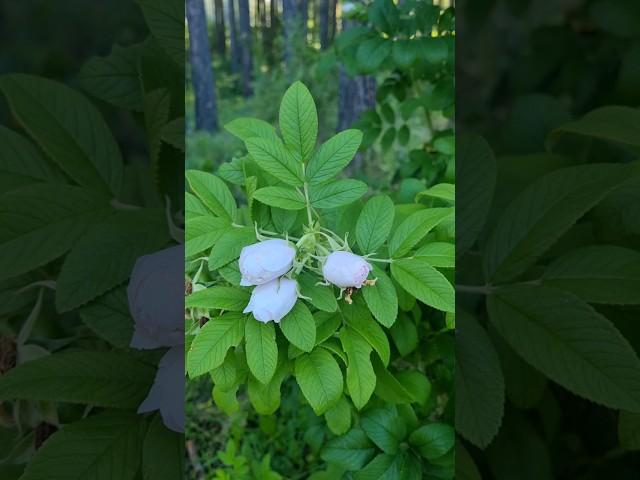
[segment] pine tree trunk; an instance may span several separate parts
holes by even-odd
[[[325,50],[329,45],[329,11],[331,0],[319,0],[319,30],[321,50]]]
[[[284,54],[285,62],[287,69],[290,73],[292,72],[294,56],[294,45],[296,34],[296,22],[298,10],[296,0],[283,0],[283,21],[285,45]]]
[[[228,21],[230,36],[230,42],[231,56],[230,60],[231,72],[234,74],[238,74],[240,70],[241,50],[238,36],[236,16],[236,0],[227,0],[227,8],[229,17]]]
[[[224,59],[226,55],[226,34],[224,14],[224,9],[223,0],[215,0],[214,3],[215,16],[216,36],[216,49],[221,59]]]
[[[375,107],[376,87],[376,81],[374,76],[360,76],[350,77],[347,73],[345,68],[341,65],[339,71],[338,112],[338,123],[337,130],[340,131],[350,128],[359,118],[363,112]],[[363,159],[363,155],[358,153],[348,167],[348,173],[353,173],[362,169]],[[344,20],[342,27],[343,31],[354,26],[353,22]]]
[[[329,43],[333,42],[336,36],[337,32],[337,0],[329,0],[329,14],[330,20],[329,39]]]
[[[298,12],[299,22],[300,22],[299,26],[301,33],[301,38],[306,46],[307,41],[308,29],[308,10],[309,6],[308,4],[308,0],[298,0]]]
[[[239,37],[242,48],[241,53],[241,79],[242,91],[245,96],[252,96],[252,90],[251,82],[252,74],[252,40],[249,5],[248,0],[238,0],[239,12]]]
[[[196,130],[205,130],[213,133],[218,130],[218,126],[215,85],[208,39],[206,15],[203,0],[186,0],[186,12],[189,30],[191,75],[195,96],[195,106]]]

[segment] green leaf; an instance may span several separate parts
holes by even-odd
[[[178,67],[183,68],[185,64],[185,55],[184,40],[185,20],[184,5],[177,2],[158,2],[155,0],[136,0],[136,2],[141,8],[146,22],[153,36],[170,57],[174,60]]]
[[[389,236],[393,224],[394,216],[394,205],[391,199],[385,195],[381,195],[370,198],[364,206],[357,220],[355,233],[357,242],[361,249],[362,253],[367,254],[374,253],[382,246]]]
[[[430,461],[435,460],[443,456],[453,448],[455,444],[455,433],[453,428],[449,425],[441,423],[432,423],[419,428],[412,433],[409,438],[409,443],[417,449],[423,457]]]
[[[218,387],[222,391],[229,391],[238,385],[239,367],[236,352],[230,349],[227,353],[223,362],[220,366],[212,370],[210,373],[214,386]]]
[[[313,317],[309,310],[303,302],[298,300],[291,311],[281,320],[280,327],[286,338],[294,345],[298,348],[306,352],[310,352],[316,344],[316,325]]]
[[[375,388],[376,382],[376,377],[371,363],[370,356],[372,348],[368,342],[354,330],[343,328],[340,333],[340,339],[348,360],[346,376],[346,381],[349,394],[356,408],[360,410],[367,404]]]
[[[418,332],[415,323],[409,319],[406,315],[401,315],[391,327],[390,332],[397,349],[401,356],[406,356],[417,348],[419,339],[418,338]]]
[[[455,293],[453,287],[445,277],[425,260],[421,258],[414,258],[395,261],[391,265],[391,273],[394,279],[408,292],[422,302],[439,310],[450,312],[455,311]]]
[[[458,199],[456,213],[457,223],[464,226],[456,235],[456,255],[459,257],[467,251],[475,242],[483,228],[492,203],[496,180],[496,161],[492,151],[487,142],[481,137],[477,135],[458,135],[459,146],[456,158],[456,165],[458,169]]]
[[[457,316],[455,381],[456,401],[455,409],[456,415],[455,421],[456,430],[467,439],[480,448],[484,448],[489,445],[499,430],[504,412],[505,384],[498,356],[490,339],[486,332],[475,319],[465,312],[458,309]]]
[[[322,144],[318,150],[309,162],[306,171],[306,176],[307,182],[311,185],[323,183],[338,174],[353,158],[357,152],[362,140],[362,133],[358,130],[351,129],[340,132]]]
[[[386,407],[377,408],[368,411],[361,416],[361,426],[369,438],[382,450],[388,454],[395,454],[398,450],[399,445],[407,433],[405,425],[400,419],[394,406],[388,406]]]
[[[204,325],[193,341],[187,355],[186,369],[191,379],[204,374],[220,366],[224,361],[228,349],[239,344],[244,336],[245,325],[245,317],[238,313],[229,312],[224,315],[212,318]]]
[[[309,298],[309,302],[315,307],[320,310],[331,313],[337,311],[337,302],[332,286],[317,285],[317,278],[309,273],[303,273],[298,277],[301,293],[302,295]]]
[[[219,286],[214,286],[194,292],[185,298],[185,308],[197,308],[223,310],[241,312],[247,306],[250,296],[250,292],[246,289],[242,289],[233,287]]]
[[[373,364],[377,379],[375,394],[383,400],[390,403],[394,403],[406,404],[418,401],[384,366],[381,362],[374,357]]]
[[[96,298],[129,278],[136,261],[139,257],[159,250],[166,245],[170,238],[163,212],[159,210],[142,209],[130,211],[120,211],[88,230],[86,234],[80,238],[64,261],[57,280],[56,293],[56,307],[59,312],[66,312]]]
[[[139,471],[143,448],[142,437],[146,427],[144,417],[132,412],[112,412],[108,411],[64,426],[49,438],[30,460],[24,473],[20,478],[24,480],[39,480],[44,479],[53,480],[115,478],[123,480],[133,480]],[[69,461],[69,452],[73,452],[73,461]]]
[[[0,89],[4,92],[12,112],[19,122],[49,156],[55,162],[75,181],[81,185],[105,194],[118,195],[122,184],[123,162],[119,148],[108,127],[97,109],[79,93],[62,84],[38,77],[20,74],[1,76],[0,81]]]
[[[393,43],[392,56],[395,64],[402,69],[409,69],[415,61],[418,53],[417,49],[413,47],[414,43],[410,40],[397,40]]]
[[[63,181],[61,173],[56,169],[49,162],[32,143],[20,135],[0,125],[0,191],[5,193],[33,183]]]
[[[389,242],[389,252],[392,257],[397,258],[404,256],[434,228],[440,223],[454,214],[453,208],[431,208],[424,210],[420,210],[412,214],[401,223],[395,231]]]
[[[298,81],[291,85],[285,93],[280,106],[279,115],[279,124],[281,133],[285,141],[286,145],[294,151],[301,161],[305,163],[309,161],[315,148],[318,131],[318,118],[315,103],[311,94],[305,85]]]
[[[237,228],[235,227],[228,230],[223,234],[212,248],[209,258],[208,267],[210,271],[214,271],[224,266],[237,259],[240,255],[242,248],[256,242],[255,230],[249,227]]]
[[[360,45],[356,53],[356,60],[361,72],[366,74],[378,71],[387,58],[390,54],[392,49],[392,41],[377,37],[364,41]]]
[[[160,139],[185,153],[185,117],[178,117],[168,122],[162,126],[160,134]]]
[[[455,261],[456,247],[453,243],[439,242],[433,242],[425,245],[417,250],[414,257],[420,257],[426,260],[431,266],[445,268],[455,268]]]
[[[461,442],[457,440],[455,448],[455,464],[456,480],[483,480],[471,456]]]
[[[512,279],[523,272],[532,265],[581,217],[616,187],[628,179],[629,171],[624,165],[600,164],[592,164],[561,169],[548,174],[528,186],[504,211],[487,244],[484,261],[485,269],[491,279],[502,282]]]
[[[185,212],[187,217],[193,217],[203,215],[209,215],[209,212],[201,201],[194,195],[186,191],[184,195],[185,199]]]
[[[217,216],[230,221],[235,219],[237,209],[235,200],[229,189],[223,180],[212,174],[202,171],[192,170],[188,170],[185,175],[190,187],[193,192],[203,203],[207,208]]]
[[[142,458],[142,470],[144,479],[165,480],[174,480],[182,475],[184,467],[184,436],[165,427],[161,415],[157,414],[153,419],[145,436],[143,445]]]
[[[207,215],[204,215],[192,218],[187,218],[185,228],[185,257],[191,257],[212,247],[230,227],[230,223],[227,220]]]
[[[328,442],[321,455],[322,459],[329,463],[338,465],[350,471],[356,471],[362,468],[375,455],[376,451],[375,445],[369,440],[364,431],[359,428],[354,428],[345,435],[333,439]]]
[[[326,184],[310,186],[310,200],[313,207],[323,209],[327,209],[339,207],[353,202],[357,200],[365,194],[368,188],[366,183],[357,180],[349,179],[332,181]]]
[[[295,364],[295,373],[296,379],[304,396],[312,407],[316,415],[321,415],[336,404],[340,397],[343,391],[343,380],[342,373],[336,361],[330,353],[324,349],[320,348],[316,348],[310,354],[303,354],[296,359]]]
[[[306,201],[304,196],[298,191],[294,189],[283,187],[264,187],[254,191],[253,198],[267,205],[288,210],[298,210],[306,208]]]
[[[264,384],[255,379],[253,376],[249,376],[247,389],[249,398],[253,406],[260,415],[271,415],[280,407],[281,396],[280,389],[283,381],[289,373],[289,368],[288,364],[280,361],[274,375],[268,383]]]
[[[529,363],[553,380],[576,394],[611,408],[640,412],[640,361],[627,341],[608,320],[573,295],[542,287],[513,286],[502,288],[488,298],[488,308],[490,320],[508,343]]]
[[[373,270],[373,274],[376,279],[375,285],[364,286],[362,289],[364,299],[371,312],[378,322],[388,328],[392,326],[396,320],[398,309],[398,299],[396,290],[392,282],[383,270],[374,265]]]
[[[425,406],[430,398],[432,389],[431,383],[425,374],[417,370],[405,370],[398,373],[397,378],[409,394],[413,397],[414,401],[423,406]],[[402,414],[402,406],[406,411],[407,407],[412,413],[414,411],[404,403],[397,406]]]
[[[303,182],[302,164],[295,157],[293,153],[279,140],[272,140],[255,137],[249,139],[245,142],[248,152],[260,168],[287,184],[293,186],[301,186]]]
[[[274,127],[268,123],[262,120],[253,118],[247,118],[239,117],[224,125],[224,128],[230,133],[244,142],[251,138],[261,138],[271,140],[277,140],[278,138]]]
[[[134,322],[129,312],[129,307],[126,289],[125,287],[119,287],[108,292],[78,311],[82,320],[95,334],[104,339],[112,345],[119,348],[127,348],[131,342],[133,332]]]
[[[399,25],[399,13],[395,3],[391,0],[375,0],[372,4],[368,12],[369,18],[373,25],[379,30],[389,35],[393,35],[398,27]]]
[[[326,412],[324,415],[329,429],[336,435],[342,435],[349,431],[351,424],[351,408],[347,399],[343,396],[341,396],[337,404]]]
[[[105,57],[92,57],[83,65],[78,76],[78,80],[82,88],[91,95],[106,102],[121,108],[137,111],[143,111],[142,98],[142,93],[138,69],[138,63],[142,52],[145,47],[143,43],[124,47],[115,44],[110,54]]]
[[[640,125],[640,111],[636,108],[624,106],[605,106],[592,111],[579,120],[561,126],[551,133],[546,143],[551,149],[563,135],[569,133],[610,141],[631,147],[640,147],[640,139],[638,135],[638,125]]]
[[[3,195],[0,199],[0,263],[3,267],[0,271],[0,279],[10,278],[37,268],[65,254],[93,222],[105,216],[109,210],[107,199],[83,188],[61,185],[36,184]]]
[[[575,294],[587,302],[592,303],[617,304],[639,304],[640,280],[640,253],[626,248],[614,246],[593,246],[574,250],[553,262],[544,273],[543,284],[547,286]]]
[[[316,322],[316,345],[318,345],[330,338],[335,334],[342,323],[342,317],[338,314],[330,314],[326,312],[314,312],[314,318]]]
[[[276,370],[278,358],[278,348],[276,342],[274,324],[271,322],[267,323],[263,323],[251,318],[246,321],[245,330],[246,354],[248,367],[256,379],[264,384],[268,383],[273,377]]]
[[[237,397],[238,385],[229,390],[223,390],[216,385],[213,386],[212,393],[212,397],[217,407],[224,413],[230,416],[239,411],[240,407]]]
[[[455,185],[446,183],[441,183],[433,186],[428,189],[421,192],[416,195],[416,202],[418,202],[423,198],[430,198],[442,200],[452,203],[454,203],[456,194],[455,191]]]
[[[369,342],[369,343],[378,354],[384,365],[388,365],[390,358],[390,346],[386,335],[380,326],[373,319],[368,311],[357,303],[350,306],[346,305],[341,306],[342,312],[345,318],[347,325],[358,333]]]
[[[154,368],[137,360],[123,352],[101,352],[77,351],[56,353],[19,365],[0,377],[0,398],[5,400],[18,399],[91,404],[99,407],[137,408],[146,396],[154,378]]]
[[[623,411],[620,411],[618,418],[618,437],[620,445],[623,449],[630,451],[636,451],[640,450],[640,414]]]

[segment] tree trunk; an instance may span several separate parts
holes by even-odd
[[[301,37],[306,46],[307,41],[308,29],[308,0],[298,0],[298,7],[299,25]]]
[[[325,50],[329,45],[329,9],[332,2],[331,0],[319,0],[319,10],[318,14],[319,18],[319,30],[321,50]]]
[[[216,49],[221,59],[224,59],[226,55],[226,34],[224,14],[224,9],[223,0],[215,0],[214,3],[215,16],[216,36]]]
[[[230,42],[231,56],[230,60],[231,72],[234,74],[238,74],[240,70],[241,50],[238,35],[237,28],[235,0],[228,0],[227,3],[229,17],[228,22],[230,34]]]
[[[186,0],[186,11],[189,33],[191,74],[195,97],[196,130],[205,130],[213,133],[218,130],[215,83],[210,54],[205,10],[203,0]]]
[[[252,90],[251,82],[252,74],[252,40],[249,5],[248,0],[239,0],[238,3],[239,9],[240,43],[242,47],[241,54],[241,79],[242,91],[245,96],[252,96]]]
[[[296,0],[283,0],[283,21],[285,45],[284,53],[285,63],[288,71],[291,73],[293,68],[294,52],[294,45],[296,34],[296,22],[298,10]]]
[[[345,68],[341,65],[339,69],[338,108],[338,123],[337,130],[340,131],[350,128],[353,123],[359,119],[363,112],[375,107],[376,87],[376,81],[374,76],[360,76],[350,77],[347,73]],[[362,169],[363,165],[363,157],[361,153],[358,153],[348,167],[348,173],[353,173]],[[342,30],[346,30],[354,25],[353,22],[343,20]]]
[[[337,32],[337,0],[329,0],[329,4],[330,12],[329,10],[330,21],[329,42],[333,42],[336,36]]]

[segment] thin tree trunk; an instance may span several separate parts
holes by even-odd
[[[308,10],[309,6],[308,4],[308,0],[298,0],[298,6],[299,18],[300,24],[301,36],[305,45],[306,45],[307,41],[308,29]]]
[[[230,60],[231,71],[234,75],[240,73],[241,49],[238,36],[237,28],[235,0],[227,0],[228,13],[229,17],[228,20],[230,35],[230,42],[231,56]]]
[[[329,0],[330,6],[329,5],[330,10],[329,13],[330,19],[330,23],[329,42],[333,42],[336,36],[337,32],[337,0]]]
[[[224,9],[223,0],[215,0],[214,3],[215,16],[216,36],[216,49],[221,59],[224,59],[226,55],[226,34],[224,14]]]
[[[329,11],[331,0],[319,0],[319,30],[321,50],[325,50],[329,45]]]
[[[374,76],[360,76],[350,77],[347,73],[343,65],[340,65],[339,72],[338,103],[338,121],[337,130],[341,131],[350,127],[353,123],[359,119],[363,112],[375,107],[376,87],[376,81]],[[358,153],[348,168],[348,173],[352,173],[362,169],[363,159],[362,154]],[[343,20],[342,30],[346,30],[354,25],[354,22]]]
[[[283,15],[282,13],[283,20],[285,44],[284,56],[287,69],[292,74],[294,55],[294,45],[296,34],[296,21],[298,10],[296,0],[283,0]]]
[[[218,130],[215,83],[210,53],[205,10],[203,0],[186,0],[186,11],[189,33],[191,74],[195,95],[195,106],[196,130],[203,130],[214,132]]]
[[[239,8],[240,43],[242,45],[241,60],[241,65],[242,91],[245,96],[252,96],[252,91],[251,81],[252,73],[252,53],[251,44],[252,40],[251,31],[249,4],[248,0],[239,0],[238,4]]]

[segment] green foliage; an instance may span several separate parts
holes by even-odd
[[[464,478],[543,478],[592,475],[620,477],[637,468],[636,447],[640,368],[636,299],[637,238],[638,174],[638,140],[631,130],[637,123],[637,94],[624,86],[630,77],[629,63],[637,41],[629,39],[626,28],[636,9],[631,2],[603,1],[578,3],[571,13],[560,8],[553,27],[528,27],[516,33],[512,27],[496,35],[488,3],[466,18],[478,33],[466,48],[475,58],[496,60],[502,66],[473,78],[482,91],[462,92],[460,98],[468,107],[460,120],[482,134],[458,137],[458,219],[457,269],[457,299],[456,430],[464,440],[456,446],[457,466]],[[513,57],[486,37],[502,38],[522,34],[521,52],[528,53]],[[538,2],[506,2],[511,9],[501,20],[521,18],[534,10]],[[581,42],[587,37],[571,22],[576,14],[594,24],[588,45]],[[590,53],[605,48],[607,56],[589,63]],[[606,76],[601,69],[606,63],[612,70]],[[466,115],[487,120],[484,126]],[[492,96],[500,90],[500,100]],[[590,458],[589,467],[581,461]]]
[[[307,88],[298,81],[284,93],[278,131],[265,122],[244,118],[229,122],[226,128],[245,143],[247,153],[221,165],[209,192],[202,191],[204,182],[194,183],[193,178],[208,178],[212,175],[192,170],[188,175],[192,195],[188,195],[187,225],[194,224],[195,234],[187,233],[186,271],[190,293],[186,298],[188,332],[195,337],[187,351],[187,369],[191,384],[208,371],[213,382],[212,398],[218,409],[234,417],[250,406],[262,415],[279,414],[291,387],[299,389],[300,397],[318,417],[318,429],[324,433],[318,449],[330,438],[322,455],[327,467],[314,473],[319,478],[361,468],[365,479],[382,471],[418,479],[432,461],[443,478],[453,478],[452,445],[439,455],[432,453],[443,446],[434,439],[433,451],[425,446],[407,449],[410,434],[423,425],[452,423],[453,349],[453,324],[445,320],[445,313],[453,310],[454,296],[449,273],[454,264],[452,186],[441,186],[416,197],[426,186],[420,181],[404,203],[396,206],[392,196],[381,193],[363,200],[369,189],[364,181],[339,177],[357,152],[362,136],[356,129],[338,133],[317,147],[317,110]],[[243,246],[272,238],[288,239],[296,249],[296,257],[287,277],[298,281],[299,297],[292,310],[276,323],[259,323],[252,314],[237,314],[248,304],[249,287],[238,287],[240,278],[238,259]],[[322,266],[330,251],[351,250],[374,264],[369,280],[361,288],[339,289],[323,282]],[[229,191],[236,195],[235,209],[220,208]],[[248,465],[225,461],[241,478]],[[429,455],[421,458],[419,449],[429,450]],[[434,349],[422,348],[428,338]],[[388,439],[385,427],[394,428]]]

